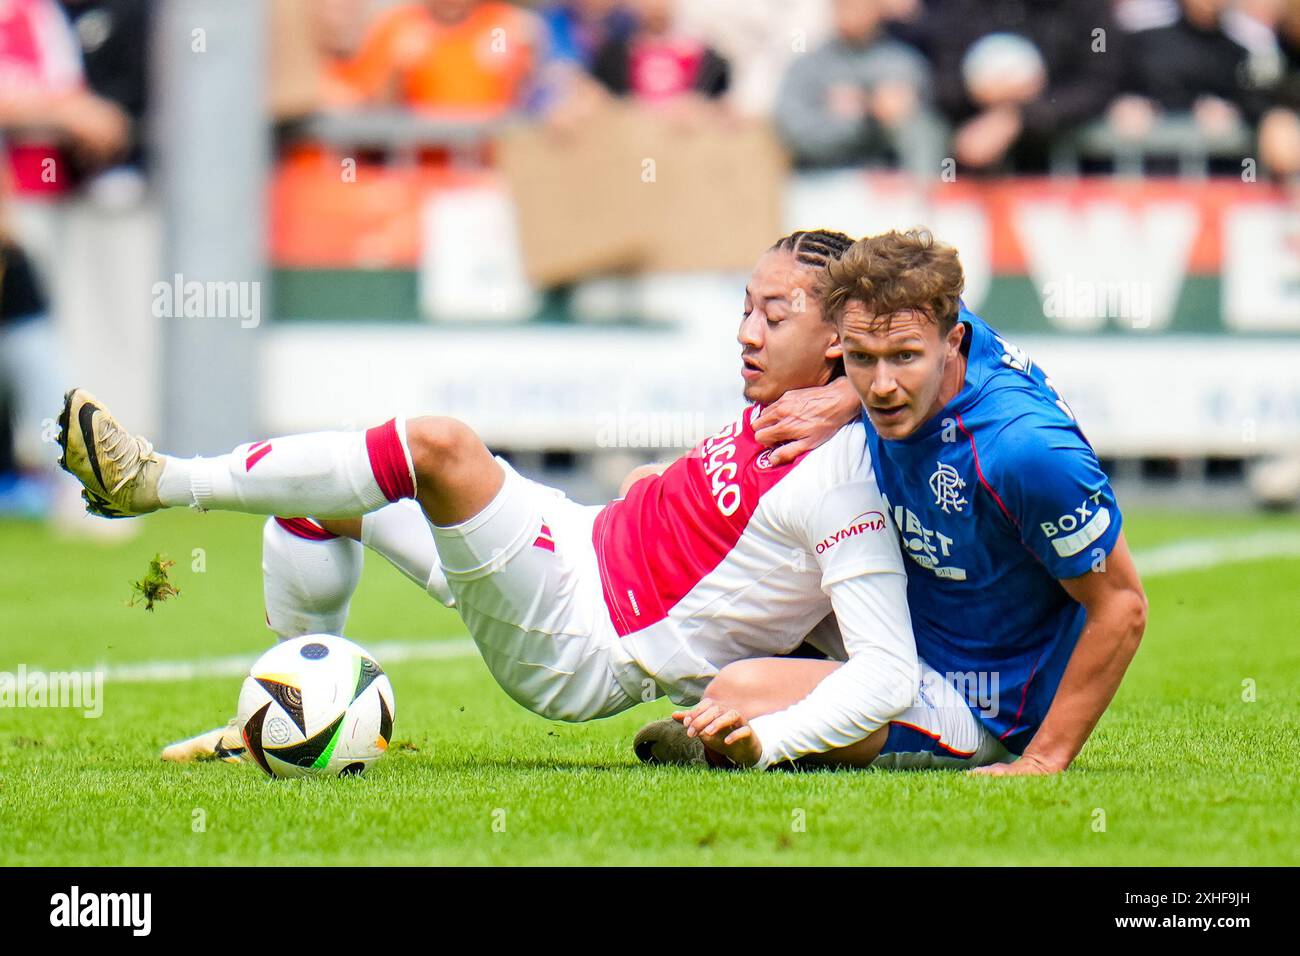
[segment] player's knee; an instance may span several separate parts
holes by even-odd
[[[769,689],[764,673],[764,669],[759,661],[742,660],[726,665],[710,682],[705,692],[705,696],[738,709],[745,713],[752,710],[760,714],[762,698]]]
[[[430,472],[461,459],[480,443],[476,435],[470,427],[457,419],[441,416],[425,416],[407,420],[407,435],[408,445],[417,474]]]

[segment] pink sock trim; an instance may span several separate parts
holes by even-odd
[[[315,541],[323,541],[335,539],[337,535],[326,530],[311,518],[293,517],[286,518],[276,516],[275,520],[278,525],[291,534],[303,539]]]
[[[415,497],[415,489],[405,449],[397,429],[397,420],[393,419],[366,431],[365,440],[373,475],[381,491],[389,502]]]

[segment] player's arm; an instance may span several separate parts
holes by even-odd
[[[1020,758],[1012,763],[989,765],[973,772],[999,775],[1044,774],[1063,771],[1076,757],[1112,699],[1139,646],[1146,623],[1147,601],[1122,533],[1098,569],[1060,582],[1070,596],[1085,608],[1086,621],[1052,703],[1040,727]]]
[[[764,408],[754,423],[755,437],[762,444],[772,447],[771,464],[778,465],[793,460],[803,453],[824,444],[842,427],[858,418],[862,412],[861,401],[846,377],[841,376],[826,385],[787,391],[776,401]]]
[[[839,751],[859,743],[914,703],[919,681],[919,665],[907,601],[907,580],[892,523],[873,477],[837,485],[812,504],[794,495],[793,534],[820,565],[822,590],[829,595],[848,658],[801,696],[780,709],[755,713],[743,707],[720,707],[717,701],[707,702],[719,710],[715,714],[704,701],[683,723],[704,733],[706,746],[726,725],[721,750],[738,763],[762,767],[807,755]],[[733,711],[732,719],[713,723]],[[773,679],[779,681],[779,667],[773,669]]]
[[[863,574],[830,586],[833,609],[839,621],[849,659],[825,677],[805,698],[781,711],[755,717],[749,723],[754,736],[755,765],[762,768],[808,755],[842,749],[860,742],[912,705],[916,697],[919,679],[919,665],[906,600],[906,576],[901,570]]]
[[[673,714],[685,726],[688,736],[699,736],[708,748],[742,766],[762,768],[803,757],[843,766],[868,766],[884,741],[876,732],[914,702],[918,681],[918,665],[905,603],[905,583],[888,572],[834,586],[832,599],[838,613],[853,624],[844,627],[851,656],[846,663],[780,658],[757,659],[729,664],[695,708]],[[744,670],[743,677],[732,673],[737,667]]]
[[[994,463],[993,484],[1004,492],[1006,506],[1014,516],[1022,542],[1085,610],[1084,625],[1046,715],[1021,757],[1012,763],[978,770],[991,774],[1041,774],[1062,771],[1076,757],[1113,696],[1137,648],[1145,625],[1146,601],[1122,533],[1122,516],[1109,482],[1090,447],[1073,428],[1062,423],[1040,423],[1002,432],[999,456]]]
[[[619,498],[625,497],[632,486],[644,478],[661,475],[672,463],[668,462],[657,462],[638,466],[632,469],[623,480],[620,485],[617,496]]]

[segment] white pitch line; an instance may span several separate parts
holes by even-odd
[[[1155,577],[1195,570],[1205,570],[1229,564],[1247,562],[1276,557],[1300,557],[1300,534],[1292,532],[1269,532],[1265,531],[1234,538],[1189,539],[1134,553],[1134,561],[1142,578]]]
[[[150,661],[110,666],[102,669],[106,680],[121,683],[145,683],[179,681],[211,678],[245,676],[257,656],[256,652],[245,655],[234,655],[186,661]],[[392,661],[455,659],[475,656],[478,650],[472,640],[467,637],[434,641],[388,641],[365,645],[367,649],[386,666]]]
[[[1276,557],[1300,557],[1300,533],[1260,532],[1236,538],[1188,539],[1134,553],[1134,560],[1143,579]],[[153,683],[244,676],[255,657],[252,653],[185,661],[146,661],[102,668],[106,680],[118,683]],[[469,637],[431,641],[389,641],[366,646],[384,664],[415,660],[461,659],[476,656],[477,648]]]

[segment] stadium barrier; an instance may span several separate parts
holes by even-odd
[[[967,272],[967,302],[1052,373],[1102,454],[1251,457],[1300,447],[1300,383],[1293,371],[1300,349],[1300,218],[1281,189],[1244,178],[1140,179],[1114,176],[917,182],[902,175],[853,171],[775,176],[776,217],[745,217],[730,204],[711,203],[708,216],[674,232],[672,217],[653,220],[654,229],[582,230],[582,216],[563,216],[564,198],[584,186],[582,163],[563,185],[563,156],[505,160],[499,169],[380,161],[342,177],[345,141],[411,145],[421,139],[390,116],[367,133],[340,128],[324,139],[337,145],[292,157],[279,168],[272,192],[273,326],[266,351],[264,411],[275,430],[321,425],[320,415],[362,422],[395,408],[446,410],[474,422],[491,444],[526,449],[658,446],[664,432],[706,434],[733,413],[736,395],[734,323],[748,262],[780,231],[814,225],[859,234],[923,224],[959,249]],[[669,181],[640,181],[635,139],[620,155],[635,166],[613,187],[667,197]],[[726,259],[690,269],[691,254],[722,237],[730,240]],[[567,262],[530,269],[528,248],[561,248]],[[561,294],[532,280],[550,275],[573,279]],[[617,276],[597,274],[612,261],[644,270]],[[734,197],[768,188],[760,183],[730,183]],[[665,246],[658,268],[646,241]],[[725,165],[725,147],[714,146],[714,168]],[[469,144],[493,131],[459,132]],[[707,188],[724,194],[729,185],[708,179]],[[490,379],[482,374],[484,355],[492,355]]]

